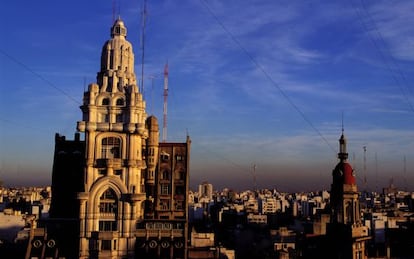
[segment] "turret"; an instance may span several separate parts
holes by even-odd
[[[159,141],[159,127],[157,118],[155,116],[151,116],[147,118],[146,124],[149,134],[147,141],[147,159],[146,164],[147,162],[147,168],[146,183],[149,185],[154,185],[155,181],[155,175],[156,167],[158,159],[159,147],[158,149]]]

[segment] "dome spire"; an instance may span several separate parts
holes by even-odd
[[[117,37],[121,37],[125,38],[127,34],[127,30],[125,26],[123,21],[121,19],[119,15],[118,17],[115,21],[114,24],[111,29],[111,37],[113,38],[119,36]]]
[[[348,157],[346,142],[347,142],[344,133],[344,126],[343,113],[342,115],[342,132],[341,136],[339,140],[339,149],[338,158],[342,161],[346,161]]]

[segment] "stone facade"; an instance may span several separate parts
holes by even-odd
[[[147,115],[145,102],[139,89],[134,71],[134,55],[131,43],[126,40],[127,30],[122,20],[117,19],[111,29],[111,37],[104,45],[102,49],[100,70],[97,74],[97,82],[90,84],[83,97],[82,120],[77,123],[77,130],[85,135],[82,141],[78,132],[74,141],[68,141],[63,137],[56,135],[55,157],[52,188],[53,196],[49,227],[61,226],[52,233],[61,247],[59,256],[70,258],[136,258],[138,254],[147,253],[145,257],[172,258],[184,258],[187,240],[189,155],[191,141],[188,136],[184,143],[159,143],[159,129],[156,117]],[[73,239],[67,248],[64,235],[59,235],[63,230]]]

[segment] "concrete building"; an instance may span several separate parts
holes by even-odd
[[[207,182],[204,182],[198,186],[198,190],[199,200],[200,203],[211,203],[209,202],[213,201],[213,185]]]
[[[50,212],[50,219],[47,223],[48,236],[56,239],[59,247],[58,257],[77,258],[136,258],[138,253],[146,258],[185,258],[185,251],[187,240],[187,220],[190,143],[189,136],[184,143],[159,143],[159,128],[156,116],[147,116],[145,102],[139,89],[134,71],[134,53],[131,43],[126,40],[127,30],[122,20],[117,18],[111,29],[111,37],[104,45],[102,49],[100,70],[97,74],[97,82],[90,84],[83,97],[82,120],[77,123],[77,130],[84,135],[84,140],[80,140],[80,134],[76,133],[74,142],[56,134],[56,141],[52,182],[52,202]]]

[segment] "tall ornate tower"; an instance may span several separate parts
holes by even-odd
[[[64,136],[56,134],[54,160],[52,179],[52,198],[50,217],[47,221],[42,235],[32,237],[37,247],[28,246],[28,254],[52,255],[56,258],[145,258],[186,258],[186,250],[188,227],[188,200],[190,145],[191,141],[189,137],[182,143],[159,142],[159,125],[155,116],[146,116],[145,103],[137,85],[134,70],[134,55],[131,44],[126,40],[127,30],[122,20],[117,19],[111,29],[111,38],[102,47],[101,67],[97,75],[97,82],[89,85],[88,89],[84,94],[82,109],[83,119],[77,123],[77,132],[73,141],[66,140]],[[85,139],[81,140],[81,132]]]
[[[101,258],[119,258],[134,254],[135,244],[135,226],[138,220],[143,218],[143,203],[146,198],[144,186],[144,179],[141,174],[146,165],[142,152],[148,137],[148,131],[145,126],[146,117],[145,106],[142,95],[138,90],[134,68],[134,55],[131,43],[126,40],[127,30],[122,20],[117,19],[111,29],[111,38],[103,45],[101,57],[101,68],[97,75],[97,83],[89,84],[89,89],[85,92],[82,106],[83,120],[78,122],[78,130],[85,133],[85,143],[84,192],[77,193],[80,204],[79,221],[80,227],[80,258],[87,258],[94,256]]]
[[[348,258],[357,259],[367,258],[365,251],[365,242],[368,238],[368,228],[362,225],[360,213],[359,200],[359,195],[352,166],[348,163],[347,142],[343,130],[339,142],[339,151],[338,155],[339,161],[332,173],[333,179],[331,187],[331,197],[330,201],[331,209],[331,221],[327,229],[327,233],[328,241],[331,243],[328,247],[330,258]]]

